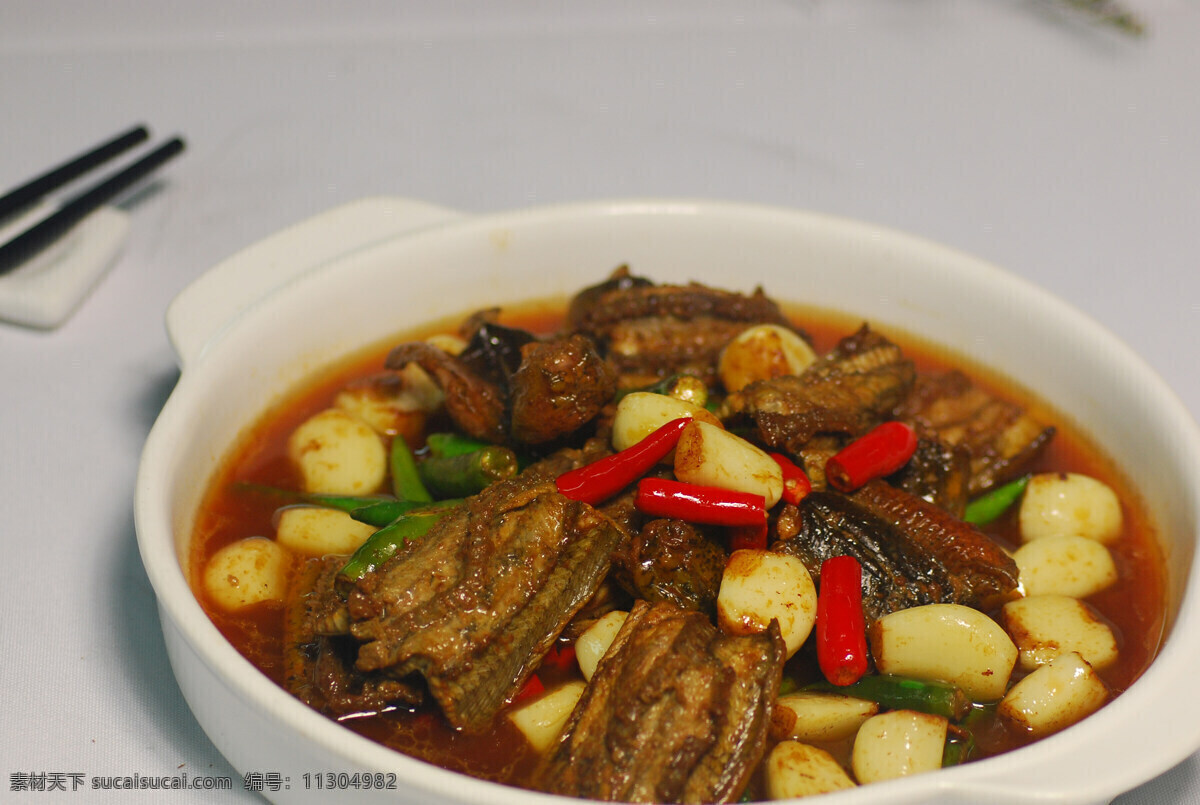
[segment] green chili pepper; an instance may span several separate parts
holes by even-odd
[[[379,495],[360,496],[310,493],[258,484],[239,482],[234,486],[240,490],[282,498],[289,501],[317,505],[352,513],[361,508],[395,501],[391,496]]]
[[[513,477],[518,472],[518,459],[511,449],[496,445],[489,445],[473,452],[449,456],[430,456],[416,466],[422,483],[438,497],[466,497],[477,493],[493,483]]]
[[[960,765],[971,759],[975,752],[976,746],[973,735],[970,731],[952,728],[948,733],[943,752],[942,763],[943,768]]]
[[[909,709],[957,720],[966,715],[971,706],[971,702],[960,688],[948,683],[921,680],[895,675],[868,675],[851,685],[843,686],[834,686],[826,682],[813,683],[808,689],[833,692],[874,701],[890,709]]]
[[[398,500],[428,503],[434,501],[433,497],[422,482],[418,472],[415,457],[402,436],[398,434],[393,437],[390,454],[390,467],[393,489]]]
[[[398,518],[414,510],[438,510],[444,508],[451,508],[461,503],[462,499],[451,499],[438,501],[431,503],[415,501],[405,501],[388,498],[359,507],[350,511],[351,517],[358,521],[378,527],[386,526]]]
[[[974,738],[974,730],[986,720],[995,716],[996,708],[994,704],[985,704],[973,703],[967,713],[955,725],[950,723],[941,766],[948,767],[971,761],[976,755],[978,746]]]
[[[345,595],[351,586],[368,573],[374,570],[391,557],[409,540],[420,538],[430,531],[434,525],[451,511],[453,507],[415,509],[375,532],[349,558],[335,579],[335,587]]]
[[[440,432],[429,434],[426,438],[426,444],[432,457],[451,457],[471,453],[489,446],[490,443],[461,434],[453,432]]]
[[[978,525],[985,525],[994,521],[1012,506],[1020,497],[1030,480],[1030,476],[1026,475],[992,490],[970,502],[965,509],[964,521]]]

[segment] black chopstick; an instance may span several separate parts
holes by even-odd
[[[0,246],[0,275],[12,270],[38,253],[93,211],[169,160],[185,148],[184,141],[176,136],[138,161],[92,188],[66,202],[61,208],[27,230]]]
[[[0,198],[0,220],[29,206],[50,192],[60,187],[147,139],[149,135],[145,126],[137,126],[56,167],[12,190]]]

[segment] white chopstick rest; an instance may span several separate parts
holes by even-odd
[[[112,265],[125,243],[130,225],[129,214],[110,206],[102,206],[88,215],[65,236],[25,263],[0,277],[0,319],[16,324],[43,329],[52,329],[62,324],[76,309]],[[0,244],[53,210],[53,205],[43,204],[0,228]]]

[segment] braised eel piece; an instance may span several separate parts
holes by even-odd
[[[695,374],[711,386],[715,384],[717,360],[722,349],[747,327],[764,322],[792,328],[779,306],[759,289],[748,295],[691,283],[684,285],[660,285],[630,275],[626,267],[619,268],[606,282],[581,291],[570,303],[566,325],[569,330],[591,336],[620,375],[622,388],[650,385],[660,379],[679,373]]]
[[[390,369],[400,369],[413,362],[429,373],[444,393],[446,411],[460,429],[473,437],[496,443],[544,444],[571,433],[595,418],[615,394],[618,379],[609,365],[599,356],[593,343],[581,334],[539,341],[527,333],[483,321],[463,355],[452,355],[426,342],[411,342],[399,345],[390,352],[384,365]]]
[[[729,416],[746,416],[757,425],[759,438],[771,448],[800,457],[809,441],[818,434],[830,434],[848,437],[860,436],[890,416],[892,410],[906,398],[913,385],[916,375],[914,366],[898,346],[864,324],[857,332],[841,340],[836,347],[799,374],[758,381],[729,396],[726,402]]]
[[[544,444],[575,431],[595,418],[612,399],[617,389],[617,375],[597,353],[594,343],[583,336],[575,334],[544,342],[533,342],[521,348],[521,364],[510,379],[510,426],[513,439],[523,444]]]
[[[348,633],[349,619],[344,603],[334,590],[334,578],[345,562],[345,557],[331,556],[307,560],[289,588],[285,614],[283,639],[284,687],[311,707],[330,716],[380,712],[396,705],[414,705],[420,703],[425,695],[423,686],[381,674],[360,672],[355,666],[357,643]]]
[[[935,437],[924,436],[918,439],[917,448],[907,464],[891,480],[896,486],[920,497],[959,518],[963,517],[969,498],[969,483],[971,476],[970,452],[964,444],[950,445]]]
[[[695,524],[673,519],[655,519],[646,523],[614,556],[614,578],[635,597],[651,601],[668,601],[687,609],[694,609],[715,617],[716,602],[722,576],[728,557],[724,547]]]
[[[772,707],[779,688],[786,649],[774,620],[765,633],[732,637],[719,632],[704,614],[665,602],[637,601],[568,720],[557,744],[550,749],[537,773],[540,788],[556,794],[607,801],[673,803],[713,803],[737,801],[761,760],[765,749]]]
[[[447,412],[462,431],[473,437],[495,443],[504,443],[507,439],[506,395],[499,386],[473,371],[463,360],[427,342],[417,341],[401,344],[392,349],[385,361],[386,368],[399,370],[413,362],[426,371],[443,391]]]
[[[969,495],[974,496],[1016,477],[1042,452],[1054,435],[1055,428],[1040,422],[1015,403],[997,398],[981,388],[960,371],[952,370],[941,374],[920,376],[910,396],[893,411],[896,417],[911,422],[919,433],[932,435],[947,445],[964,447],[970,455]]]
[[[552,478],[575,462],[555,456],[472,497],[441,520],[424,537],[405,546],[377,570],[361,579],[347,598],[352,634],[360,643],[355,668],[365,673],[381,673],[399,679],[419,672],[451,725],[470,731],[482,730],[530,677],[568,622],[592,598],[609,570],[611,553],[624,536],[619,526],[592,506],[562,496]],[[587,460],[577,451],[569,451],[579,461]]]
[[[863,568],[864,612],[872,620],[896,610],[932,603],[956,603],[987,610],[1017,595],[1018,570],[1011,556],[985,533],[923,499],[881,481],[872,481],[851,495],[814,491],[800,503],[801,528],[794,537],[778,542],[773,549],[800,557],[818,584],[821,562],[842,553],[857,557]]]

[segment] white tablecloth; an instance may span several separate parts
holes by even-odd
[[[1136,39],[1093,25],[1050,0],[791,0],[787,2],[408,2],[185,2],[5,0],[0,9],[0,187],[7,187],[135,122],[146,122],[159,138],[182,132],[189,147],[149,188],[121,201],[133,224],[124,253],[95,292],[66,324],[48,333],[0,324],[0,528],[7,572],[0,588],[0,800],[7,802],[256,802],[201,731],[178,692],[164,651],[153,596],[136,551],[131,502],[139,450],[178,373],[163,329],[163,309],[178,291],[216,261],[292,222],[348,200],[375,194],[404,195],[471,212],[617,195],[698,196],[810,208],[901,228],[987,258],[1067,299],[1117,333],[1164,375],[1194,413],[1200,413],[1200,380],[1193,347],[1200,297],[1200,48],[1200,6],[1181,0],[1128,0],[1149,27]],[[103,775],[173,774],[233,776],[232,794],[69,791]],[[1200,756],[1117,800],[1123,805],[1200,803]],[[68,792],[20,792],[40,776]]]

